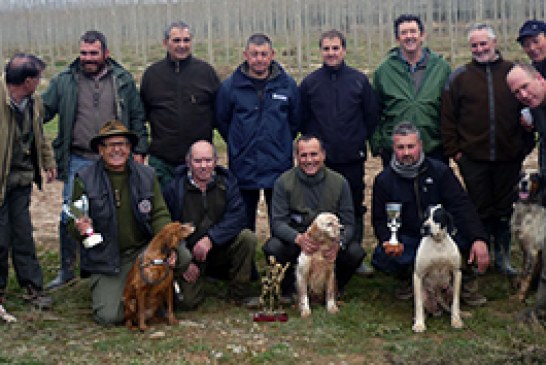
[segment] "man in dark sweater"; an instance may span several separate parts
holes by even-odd
[[[361,243],[363,238],[363,217],[365,210],[363,204],[364,180],[364,166],[367,150],[366,143],[373,133],[378,121],[379,109],[377,97],[366,76],[361,72],[345,64],[346,42],[344,35],[335,29],[322,33],[319,43],[321,55],[323,59],[323,66],[310,74],[303,80],[300,86],[300,91],[302,106],[302,133],[315,135],[320,138],[323,143],[327,158],[325,162],[326,166],[344,176],[350,185],[355,217],[355,232],[354,239],[357,243]],[[363,274],[369,274],[373,271],[363,263],[360,270]]]
[[[310,255],[318,250],[319,244],[311,239],[305,232],[316,216],[322,212],[331,212],[338,216],[344,229],[340,244],[333,249],[322,253],[325,258],[336,263],[335,271],[338,291],[342,293],[346,285],[360,264],[364,256],[364,252],[360,243],[353,240],[354,230],[354,219],[353,204],[349,184],[343,176],[324,166],[326,153],[319,139],[308,135],[302,135],[294,144],[294,153],[296,157],[297,165],[283,174],[276,180],[273,191],[272,206],[272,237],[264,244],[263,249],[266,257],[273,256],[280,264],[291,263],[281,284],[282,293],[285,300],[290,301],[295,291],[295,277],[294,270],[301,250]]]
[[[488,234],[488,242],[494,243],[495,267],[500,272],[514,276],[515,271],[510,264],[510,219],[512,212],[512,205],[516,198],[514,187],[518,180],[522,162],[526,155],[532,148],[533,136],[520,125],[520,110],[522,106],[512,94],[505,81],[506,75],[514,63],[503,59],[497,49],[496,36],[491,26],[484,24],[477,24],[468,33],[469,44],[472,54],[472,61],[454,71],[450,76],[442,97],[441,128],[444,152],[457,163],[470,197]]]
[[[220,84],[219,78],[213,68],[208,63],[192,56],[192,34],[188,25],[180,20],[169,25],[164,32],[163,45],[167,51],[166,58],[151,65],[143,74],[140,90],[141,96],[151,131],[151,142],[149,150],[149,164],[155,168],[160,183],[164,188],[173,177],[175,168],[182,163],[191,144],[198,140],[205,140],[212,142],[213,135],[214,105],[215,94]]]

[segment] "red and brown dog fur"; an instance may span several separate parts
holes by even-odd
[[[168,324],[172,325],[177,323],[173,308],[173,271],[167,263],[167,258],[178,246],[182,240],[194,232],[194,227],[190,224],[182,224],[177,221],[166,225],[153,239],[139,256],[128,274],[123,294],[124,302],[124,317],[126,326],[133,330],[137,327],[143,332],[147,329],[146,321],[157,318],[157,311],[166,305],[166,319]]]
[[[298,263],[296,274],[300,311],[302,317],[308,317],[311,313],[309,302],[309,294],[314,297],[321,298],[325,296],[326,306],[329,313],[338,313],[338,308],[336,302],[336,281],[335,276],[334,263],[327,260],[323,257],[323,252],[335,245],[339,245],[340,239],[341,225],[337,216],[331,213],[320,213],[309,227],[307,233],[310,239],[320,244],[319,248],[313,255],[309,256],[302,251],[298,259]]]

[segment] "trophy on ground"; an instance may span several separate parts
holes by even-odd
[[[73,202],[69,205],[65,203],[63,205],[63,212],[69,217],[75,221],[78,219],[85,217],[89,218],[89,202],[88,198],[84,193],[79,200]],[[101,234],[94,232],[93,228],[89,227],[85,233],[86,238],[84,238],[82,242],[85,248],[91,248],[103,242],[103,238]]]
[[[281,283],[288,267],[289,267],[290,263],[286,263],[284,266],[276,262],[274,256],[269,256],[268,261],[270,262],[266,266],[266,272],[265,277],[262,278],[262,292],[259,299],[262,310],[259,312],[254,314],[253,319],[254,322],[286,322],[288,319],[288,315],[282,310],[281,303]]]
[[[386,203],[386,211],[388,219],[387,225],[391,232],[391,236],[388,243],[391,245],[398,245],[399,241],[397,237],[397,232],[401,225],[401,221],[400,217],[401,213],[401,203],[394,203]]]

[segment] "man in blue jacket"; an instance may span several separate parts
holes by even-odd
[[[192,256],[192,261],[187,269],[182,273],[181,290],[183,298],[178,307],[188,310],[195,309],[205,298],[203,277],[205,274],[229,280],[228,298],[241,303],[247,299],[248,290],[257,239],[253,232],[245,228],[246,220],[244,205],[239,193],[236,180],[228,170],[217,165],[217,155],[213,146],[209,141],[201,140],[191,145],[186,158],[186,164],[176,168],[174,180],[164,188],[164,197],[173,220],[193,223],[196,231],[187,238],[187,246]]]
[[[353,239],[360,244],[363,237],[363,215],[366,209],[363,205],[364,177],[364,162],[366,158],[366,142],[372,135],[377,124],[379,111],[378,99],[366,76],[361,72],[345,64],[346,42],[344,35],[335,29],[322,33],[319,43],[323,63],[322,67],[308,75],[301,83],[300,88],[302,107],[302,133],[314,135],[320,138],[323,143],[327,158],[325,162],[326,166],[344,176],[349,183],[354,206],[355,222],[355,234]],[[371,269],[363,264],[360,271],[365,274],[371,273]]]
[[[254,34],[248,39],[244,53],[245,60],[230,77],[224,81],[216,97],[216,115],[217,129],[227,143],[230,169],[237,179],[246,210],[247,218],[247,227],[254,230],[257,204],[259,200],[259,193],[262,188],[269,209],[274,182],[282,173],[292,167],[292,142],[299,128],[300,116],[300,101],[296,83],[273,58],[275,54],[271,40],[265,34]]]

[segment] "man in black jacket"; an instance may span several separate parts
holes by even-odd
[[[213,142],[214,102],[215,94],[220,84],[219,78],[213,68],[208,63],[192,56],[192,34],[188,25],[180,20],[169,25],[164,32],[163,45],[167,51],[167,56],[162,60],[151,65],[143,74],[140,91],[146,114],[151,130],[151,142],[149,150],[149,164],[155,168],[159,181],[163,188],[173,178],[175,168],[179,165],[184,163],[185,156],[191,144],[196,141],[201,139]]]
[[[245,301],[250,280],[257,239],[253,232],[245,228],[246,220],[244,205],[234,176],[226,169],[217,165],[217,156],[213,145],[207,141],[201,140],[191,145],[186,158],[186,165],[176,169],[175,177],[164,190],[164,197],[173,220],[192,222],[195,226],[195,231],[187,240],[187,245],[192,255],[192,262],[182,274],[181,289],[183,296],[180,307],[188,310],[195,309],[205,298],[203,277],[205,274],[220,278],[227,278],[229,282],[228,297],[237,302]]]
[[[379,107],[377,97],[366,76],[361,72],[345,64],[346,42],[344,35],[340,32],[333,29],[322,34],[319,43],[323,64],[321,68],[311,73],[302,81],[300,88],[303,116],[302,133],[314,135],[320,138],[323,143],[327,158],[325,162],[326,166],[344,176],[349,183],[353,201],[355,220],[355,231],[354,240],[361,244],[363,237],[363,215],[366,209],[363,205],[364,177],[364,162],[366,158],[366,142],[373,133],[378,120]],[[358,271],[368,275],[372,270],[363,264]]]

